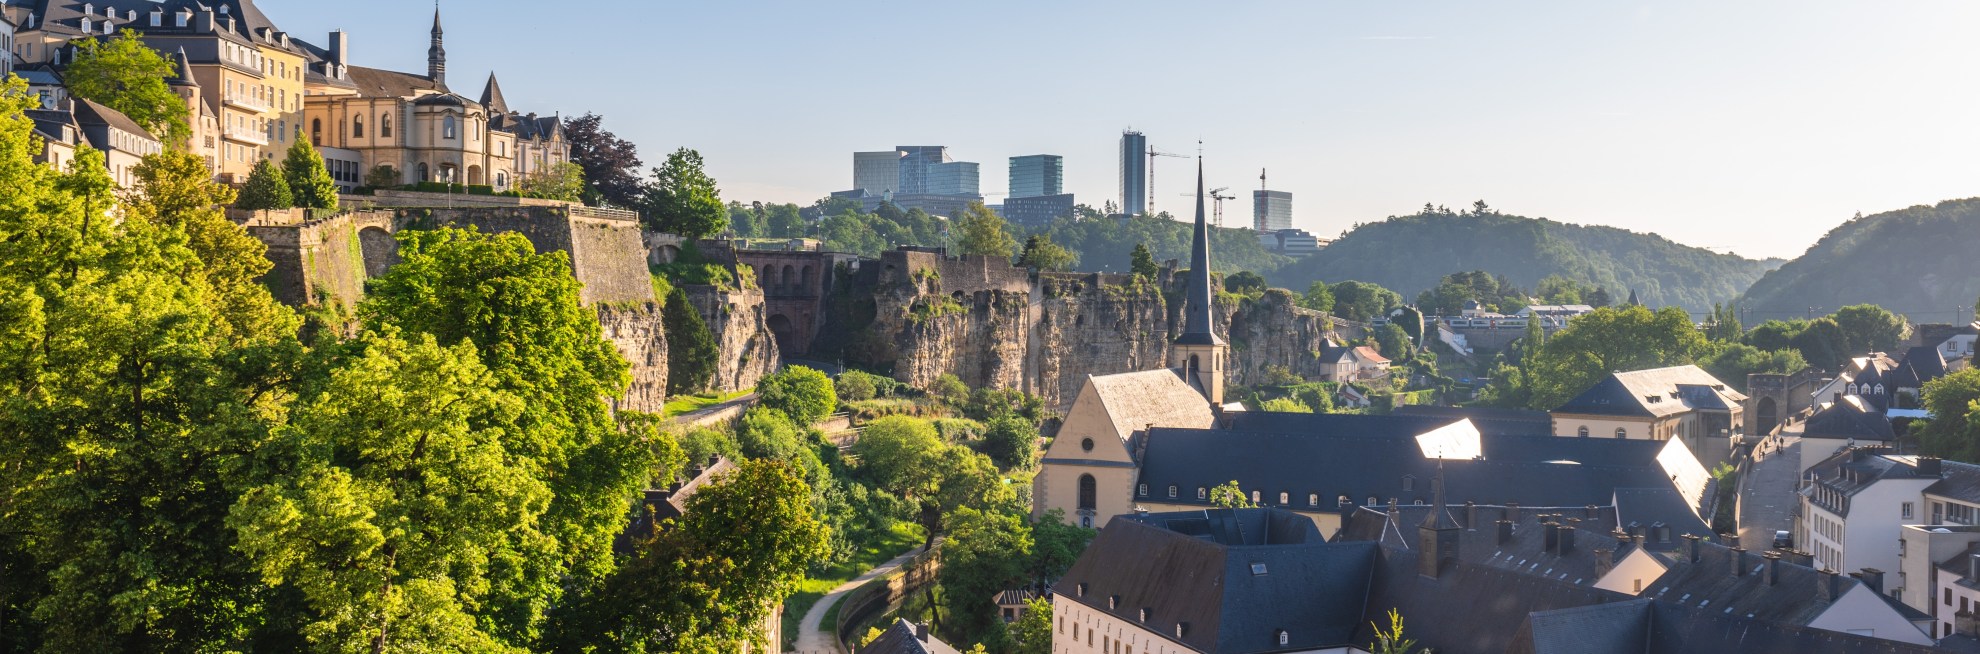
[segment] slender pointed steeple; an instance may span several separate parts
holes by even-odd
[[[1418,571],[1420,576],[1432,579],[1438,578],[1449,563],[1458,558],[1459,536],[1462,529],[1449,515],[1444,493],[1444,459],[1439,456],[1437,473],[1432,482],[1433,503],[1430,514],[1419,526],[1418,553]]]
[[[1199,166],[1197,182],[1194,231],[1184,317],[1184,329],[1177,340],[1177,344],[1214,344],[1223,342],[1214,332],[1214,321],[1212,315],[1213,284],[1210,269],[1210,248],[1208,226],[1206,222],[1202,161],[1199,157]]]
[[[431,44],[429,50],[429,63],[428,76],[435,84],[444,88],[445,84],[446,59],[443,42],[443,31],[438,3],[436,1],[433,26],[431,32]]]
[[[1213,406],[1222,406],[1224,397],[1224,374],[1229,346],[1216,335],[1212,302],[1214,295],[1211,268],[1209,229],[1206,221],[1202,161],[1199,156],[1194,233],[1191,256],[1191,266],[1185,279],[1186,289],[1182,320],[1183,328],[1170,349],[1171,367],[1179,369],[1187,382],[1199,390]]]

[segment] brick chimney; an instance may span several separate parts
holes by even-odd
[[[1469,500],[1465,502],[1465,516],[1466,514],[1465,526],[1467,530],[1477,530],[1479,525],[1478,508],[1475,502]]]
[[[1687,541],[1686,548],[1686,560],[1691,563],[1699,563],[1701,558],[1700,549],[1700,545],[1701,537],[1691,534],[1686,534],[1682,537]]]
[[[1747,558],[1747,549],[1735,546],[1731,550],[1729,558],[1731,566],[1730,574],[1734,577],[1743,577],[1747,572],[1748,567]]]
[[[1764,581],[1766,585],[1771,586],[1776,585],[1778,578],[1778,569],[1781,563],[1782,556],[1778,552],[1772,551],[1766,551],[1761,555],[1764,560],[1762,568],[1763,572]]]
[[[1818,583],[1818,591],[1822,599],[1833,602],[1839,598],[1841,586],[1840,575],[1834,571],[1825,569],[1820,572],[1821,576]]]
[[[1880,595],[1884,593],[1884,582],[1885,572],[1881,570],[1873,568],[1864,568],[1857,575],[1861,582],[1870,588],[1874,592]]]
[[[1591,520],[1598,518],[1599,507],[1596,505],[1591,504],[1585,506],[1586,513],[1585,518]]]
[[[1508,543],[1512,538],[1514,529],[1512,521],[1503,519],[1496,522],[1497,532],[1497,538],[1496,543],[1502,546]]]
[[[1606,548],[1599,548],[1594,551],[1596,559],[1596,578],[1604,577],[1613,569],[1614,561],[1614,551]]]
[[[1506,502],[1506,519],[1515,522],[1519,521],[1519,503],[1515,502]]]
[[[915,639],[923,643],[929,642],[929,632],[927,623],[918,621],[915,625]]]
[[[1572,525],[1561,525],[1559,529],[1557,554],[1563,556],[1570,554],[1574,548],[1574,539],[1577,528]]]

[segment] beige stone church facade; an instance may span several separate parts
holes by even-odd
[[[1200,161],[1193,243],[1184,310],[1184,328],[1171,347],[1169,368],[1088,377],[1047,451],[1034,484],[1034,515],[1040,515],[1057,508],[1071,523],[1090,528],[1102,528],[1111,517],[1134,512],[1139,454],[1148,429],[1156,427],[1211,428],[1224,402],[1228,344],[1215,333],[1211,310],[1212,292],[1208,228],[1205,217]]]

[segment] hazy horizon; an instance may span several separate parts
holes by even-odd
[[[1000,203],[1010,156],[1045,153],[1065,156],[1066,189],[1094,207],[1118,198],[1117,141],[1123,128],[1141,129],[1160,150],[1193,155],[1202,138],[1210,186],[1231,188],[1241,199],[1226,203],[1226,226],[1248,225],[1260,168],[1270,169],[1271,188],[1294,193],[1295,226],[1332,238],[1357,223],[1413,212],[1427,202],[1457,209],[1480,199],[1507,213],[1656,233],[1681,243],[1758,258],[1793,257],[1857,212],[1868,214],[1974,195],[1975,163],[1960,155],[1980,144],[1966,110],[1980,97],[1969,69],[1980,60],[1980,44],[1963,33],[1980,18],[1980,5],[1939,2],[1869,5],[1822,2],[1603,4],[1552,2],[1383,5],[1267,2],[1211,9],[1177,2],[1007,3],[962,6],[895,3],[727,3],[666,7],[616,0],[555,5],[491,0],[443,5],[452,89],[476,97],[492,68],[512,105],[524,111],[602,114],[608,129],[638,144],[649,166],[678,146],[699,149],[728,200],[807,203],[851,185],[852,152],[909,144],[946,144],[958,160],[980,162],[986,202]],[[349,30],[356,65],[423,72],[432,7],[418,3],[359,0],[330,3],[259,0],[260,7],[294,36],[319,44],[329,29]],[[1156,163],[1156,210],[1187,209],[1188,162],[1163,158]]]

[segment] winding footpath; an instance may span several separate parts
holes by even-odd
[[[872,579],[891,573],[922,550],[917,546],[894,558],[833,589],[810,607],[802,619],[792,654],[844,654],[833,632],[837,625],[826,626],[821,624],[826,614],[850,592]]]

